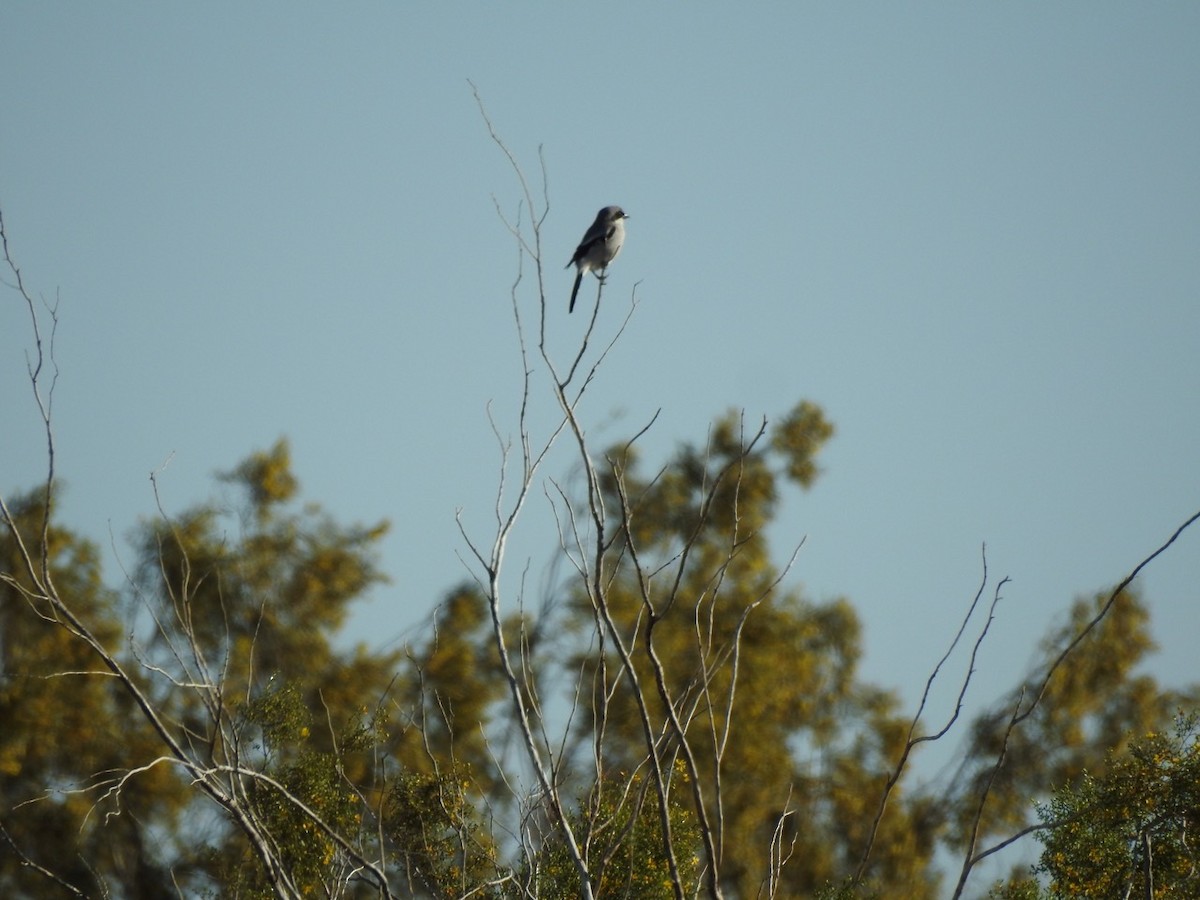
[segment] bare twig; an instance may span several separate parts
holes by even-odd
[[[982,597],[988,581],[986,545],[981,549],[982,577],[977,591],[960,623],[959,628],[944,654],[934,667],[927,680],[917,709],[910,723],[905,745],[893,770],[889,773],[870,829],[868,838],[853,878],[855,882],[862,882],[891,795],[901,779],[914,749],[922,743],[937,741],[946,735],[957,721],[962,711],[967,691],[975,671],[975,663],[980,649],[994,619],[1002,588],[1009,582],[1008,578],[1001,579],[994,591],[987,618],[974,643],[968,663],[961,682],[954,708],[944,725],[935,732],[916,737],[916,730],[937,676],[959,643]]]
[[[1143,559],[1113,588],[1104,604],[1093,617],[1057,655],[1044,672],[1028,705],[1023,706],[1029,692],[1026,687],[1021,690],[1001,739],[1001,747],[987,777],[974,814],[958,882],[953,897],[957,899],[961,896],[973,866],[996,849],[978,854],[974,852],[987,798],[1006,757],[1010,739],[1018,727],[1032,716],[1045,696],[1051,679],[1068,658],[1111,611],[1120,596],[1146,567],[1169,548],[1191,526],[1200,519],[1200,510],[1182,523],[1163,544]]]

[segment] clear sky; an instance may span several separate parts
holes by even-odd
[[[596,440],[628,436],[662,408],[643,450],[656,462],[729,407],[776,418],[803,397],[819,403],[839,430],[822,457],[825,474],[810,493],[789,495],[777,533],[779,558],[806,535],[793,580],[817,600],[847,595],[865,620],[866,674],[912,699],[976,589],[983,541],[993,575],[1012,577],[981,668],[976,700],[991,700],[1027,668],[1037,639],[1076,596],[1111,585],[1200,507],[1200,11],[1198,3],[734,4],[63,4],[10,0],[0,8],[0,197],[12,248],[29,286],[59,299],[57,430],[65,523],[116,547],[154,506],[147,474],[171,459],[159,482],[173,512],[215,495],[212,474],[287,435],[304,492],[343,520],[394,522],[381,563],[394,580],[359,609],[350,634],[377,646],[400,636],[464,575],[455,511],[485,539],[499,461],[485,405],[509,428],[520,376],[508,296],[517,256],[492,202],[515,214],[519,188],[483,125],[467,81],[476,83],[496,126],[532,176],[543,147],[552,208],[544,232],[554,304],[548,327],[554,354],[564,359],[581,338],[587,318],[565,314],[572,274],[561,270],[599,206],[619,203],[631,214],[627,244],[612,272],[599,327],[609,335],[626,313],[635,281],[641,303],[583,410]],[[8,290],[0,299],[0,491],[33,485],[45,462],[24,372],[28,315]],[[1195,679],[1200,533],[1189,534],[1143,579],[1162,650],[1154,671],[1173,684]],[[552,541],[534,526],[513,548],[540,579]],[[569,477],[571,456],[552,456],[545,475]],[[552,408],[545,388],[535,393],[540,417]]]

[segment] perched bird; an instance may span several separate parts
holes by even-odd
[[[599,211],[596,218],[583,237],[567,267],[575,264],[577,271],[568,311],[572,313],[584,274],[590,271],[597,272],[603,283],[605,269],[620,252],[625,236],[624,220],[629,217],[619,206],[607,206]]]

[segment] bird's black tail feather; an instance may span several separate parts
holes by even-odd
[[[577,273],[570,299],[569,313],[573,312],[576,300],[577,294],[580,288],[583,277],[583,272],[581,268]]]

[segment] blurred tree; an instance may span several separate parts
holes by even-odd
[[[387,525],[348,528],[335,523],[315,505],[294,508],[299,488],[283,441],[221,477],[244,497],[232,515],[211,503],[143,525],[135,543],[142,551],[129,604],[103,586],[95,547],[54,525],[48,529],[48,564],[57,594],[135,679],[190,758],[211,771],[244,772],[238,794],[243,813],[264,830],[300,894],[354,890],[337,880],[353,868],[347,846],[377,859],[385,850],[401,862],[430,857],[437,830],[477,834],[480,820],[471,804],[487,782],[489,762],[480,729],[498,689],[488,675],[486,608],[478,594],[462,589],[449,595],[431,635],[406,650],[339,649],[334,642],[351,604],[382,579],[373,556]],[[168,761],[170,754],[132,698],[68,621],[33,586],[18,534],[36,567],[41,547],[28,544],[41,530],[45,496],[37,491],[8,502],[13,521],[0,542],[4,577],[0,586],[0,722],[0,827],[0,896],[39,897],[54,893],[54,881],[29,861],[79,890],[121,897],[176,896],[180,885],[197,892],[224,886],[245,897],[270,896],[279,890],[242,828],[219,816]],[[434,790],[458,791],[464,799],[416,837],[394,821],[403,814],[414,776]],[[476,836],[457,870],[459,879],[483,877],[479,866],[491,860],[491,842]],[[311,812],[346,839],[344,846],[309,819]]]
[[[237,777],[238,809],[268,836],[291,888],[271,876],[251,835],[192,790],[127,690],[32,586],[15,535],[40,535],[43,497],[36,492],[8,503],[16,525],[3,536],[0,594],[0,826],[0,894],[19,898],[96,893],[132,898],[210,892],[243,897],[376,895],[362,861],[374,861],[398,894],[422,897],[576,896],[581,873],[539,797],[521,790],[521,764],[505,748],[515,717],[500,666],[489,599],[469,585],[449,592],[424,635],[394,652],[336,646],[349,606],[382,580],[373,555],[387,525],[345,528],[312,505],[301,506],[285,442],[221,476],[239,492],[232,513],[211,503],[142,527],[135,591],[127,605],[102,584],[95,548],[54,524],[48,529],[47,564],[60,594],[134,677],[194,758]],[[1129,591],[1046,679],[1061,651],[1095,615],[1097,601],[1075,604],[1070,621],[1044,641],[1045,662],[1007,701],[975,722],[960,776],[946,795],[910,790],[903,776],[887,807],[862,882],[849,881],[867,842],[883,783],[904,750],[909,724],[891,693],[860,680],[860,623],[847,600],[814,603],[779,585],[787,570],[772,562],[767,537],[786,481],[807,489],[817,476],[816,455],[833,431],[818,408],[803,402],[772,429],[748,436],[734,414],[717,421],[704,447],[683,446],[660,472],[644,478],[630,445],[610,449],[598,494],[610,526],[594,567],[539,617],[520,612],[502,623],[541,742],[572,802],[568,814],[596,897],[680,896],[677,884],[706,895],[713,858],[726,896],[933,897],[940,886],[933,855],[941,839],[960,846],[986,785],[982,832],[1006,835],[1022,825],[1031,801],[1061,785],[1052,816],[1071,821],[1071,809],[1150,809],[1138,827],[1156,853],[1156,885],[1182,877],[1186,832],[1196,745],[1145,738],[1126,767],[1127,734],[1152,732],[1186,695],[1166,692],[1135,669],[1150,647],[1145,608]],[[1102,838],[1115,872],[1137,869],[1137,847],[1113,837],[1121,814],[1050,832],[1043,871],[1055,879],[1082,878],[1078,853]],[[573,719],[567,742],[552,736],[548,699],[566,694]],[[1019,727],[1007,728],[1019,697],[1042,699]],[[1034,897],[1035,883],[1013,880],[995,896]]]
[[[705,446],[684,446],[654,477],[641,477],[635,453],[624,445],[610,449],[602,486],[609,519],[623,524],[607,555],[612,567],[596,578],[602,589],[578,593],[572,601],[566,627],[578,637],[575,662],[594,684],[590,718],[580,720],[580,745],[599,744],[602,771],[638,769],[650,752],[637,698],[615,648],[602,661],[594,652],[597,617],[607,610],[632,651],[632,663],[646,700],[652,738],[670,761],[685,755],[668,713],[672,708],[697,764],[695,774],[720,858],[722,883],[731,896],[756,897],[767,878],[766,851],[776,840],[790,856],[776,889],[788,896],[811,896],[825,883],[845,877],[862,851],[884,775],[903,745],[908,722],[899,718],[895,696],[859,680],[860,623],[846,600],[817,604],[779,586],[781,571],[771,562],[767,536],[785,479],[805,489],[817,478],[816,455],[833,430],[817,406],[803,401],[767,433],[749,436],[733,412],[716,423]],[[928,802],[896,795],[878,841],[869,873],[896,897],[932,897],[938,881],[931,866],[938,821]]]
[[[280,788],[289,792],[368,856],[398,859],[407,879],[424,886],[434,896],[450,896],[492,859],[492,845],[479,836],[479,820],[465,798],[479,798],[491,768],[480,726],[498,692],[488,674],[486,607],[477,592],[454,590],[439,609],[429,639],[393,651],[339,650],[334,643],[351,604],[384,579],[375,564],[375,548],[388,525],[344,527],[335,523],[314,504],[293,508],[299,488],[286,442],[281,441],[220,477],[244,497],[231,530],[228,516],[211,503],[147,526],[141,538],[140,594],[157,627],[149,653],[163,671],[185,662],[173,680],[159,683],[161,703],[176,710],[189,732],[213,743],[217,758],[230,762],[251,760],[277,783],[255,782],[249,796],[256,813],[269,827],[303,893],[337,894],[352,865],[334,840],[310,822]],[[216,883],[236,883],[247,896],[268,896],[274,887],[252,864],[253,850],[240,830],[227,828],[219,848],[200,857]],[[224,728],[206,687],[189,695],[178,687],[183,683],[219,684],[221,706],[229,709],[236,746],[220,747],[214,731]],[[460,799],[446,808],[417,804],[422,791]],[[471,834],[456,865],[446,841]],[[422,830],[405,826],[415,807],[427,813]],[[446,865],[430,868],[426,863],[436,857]]]
[[[1013,833],[1029,823],[1035,801],[1080,778],[1085,771],[1102,776],[1113,753],[1123,752],[1132,736],[1165,728],[1179,707],[1192,707],[1198,698],[1194,687],[1176,691],[1162,688],[1153,677],[1137,670],[1155,646],[1149,633],[1149,614],[1137,591],[1125,590],[1118,595],[1105,616],[1055,668],[1063,651],[1110,600],[1107,593],[1074,602],[1067,621],[1041,641],[1042,658],[1025,681],[972,723],[965,756],[951,791],[957,810],[955,827],[950,830],[951,841],[960,846],[970,833],[979,797],[988,790],[980,821],[980,837]],[[1012,729],[1008,725],[1019,705],[1022,721]],[[996,766],[1003,750],[1003,765]]]
[[[409,771],[432,775],[439,764],[452,764],[476,783],[478,789],[490,794],[502,789],[493,756],[487,744],[487,725],[500,714],[495,705],[504,695],[486,601],[476,589],[464,584],[450,591],[432,615],[432,627],[427,637],[409,647],[400,673],[398,693],[403,702],[403,733],[396,737],[396,754]]]
[[[125,628],[116,594],[102,585],[96,546],[55,524],[44,489],[9,499],[7,508],[19,530],[0,531],[0,829],[0,897],[75,896],[69,888],[92,895],[110,886],[117,896],[172,897],[167,869],[178,851],[178,823],[188,795],[184,784],[169,764],[154,765],[113,789],[134,760],[146,765],[162,756],[157,740],[132,702],[95,655],[43,599],[31,580],[17,536],[20,532],[31,559],[40,559],[45,548],[49,577],[103,644],[115,650],[123,640]],[[62,883],[50,882],[35,866],[55,871]],[[43,514],[52,516],[43,544]]]
[[[400,653],[358,659],[335,650],[333,638],[345,621],[351,604],[384,579],[375,562],[377,544],[387,531],[387,523],[347,527],[336,524],[313,503],[296,510],[291,507],[300,487],[291,469],[289,445],[281,439],[268,451],[255,453],[232,471],[219,477],[245,495],[233,518],[214,504],[200,505],[172,519],[158,519],[144,526],[136,543],[141,549],[139,588],[142,600],[158,625],[150,649],[163,660],[189,659],[189,666],[206,665],[210,676],[221,675],[226,693],[234,698],[271,679],[303,685],[303,700],[312,708],[321,708],[322,700],[330,709],[343,712],[362,708],[364,696],[370,706],[384,695]],[[191,658],[181,641],[202,649],[203,662]],[[356,678],[350,685],[344,675],[354,665]]]

